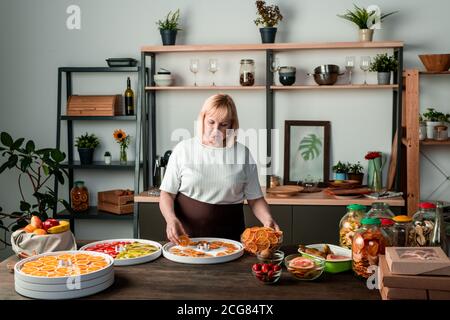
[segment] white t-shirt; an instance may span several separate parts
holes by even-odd
[[[241,203],[246,199],[251,200],[263,197],[258,178],[257,166],[247,147],[238,142],[230,147],[219,148],[203,145],[197,136],[178,143],[171,154],[160,189],[173,194],[180,192],[193,199],[212,204],[232,204]]]

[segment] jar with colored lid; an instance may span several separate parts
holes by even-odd
[[[419,211],[413,215],[412,220],[412,229],[413,227],[410,243],[411,246],[423,247],[430,246],[431,237],[435,222],[436,216],[436,205],[430,202],[424,202],[419,204]]]
[[[391,219],[395,216],[393,212],[390,209],[388,204],[383,202],[374,202],[371,207],[371,208],[367,213],[367,217],[370,218],[377,218],[382,219],[384,218]]]
[[[399,215],[393,218],[394,224],[392,230],[392,246],[397,247],[405,247],[409,246],[411,238],[410,238],[412,230],[412,218],[406,215]]]
[[[383,230],[386,237],[386,246],[392,246],[393,238],[393,228],[395,223],[393,219],[383,218],[381,220],[380,218],[381,226],[382,230]]]
[[[381,221],[377,218],[367,218],[361,219],[362,227],[356,231],[352,244],[352,268],[356,275],[363,278],[368,278],[373,272],[371,266],[378,266],[379,256],[385,253],[386,242],[387,237],[381,227]]]
[[[357,204],[352,204],[347,206],[347,212],[341,219],[339,225],[339,232],[340,246],[349,248],[350,250],[352,247],[352,241],[355,231],[361,227],[361,221],[364,217],[366,212],[366,206],[361,205]]]
[[[84,181],[75,181],[74,186],[71,190],[70,192],[71,202],[71,208],[76,212],[82,212],[88,210],[89,206],[89,192],[87,188],[84,184]]]

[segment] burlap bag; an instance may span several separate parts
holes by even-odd
[[[23,258],[34,255],[48,252],[61,251],[77,250],[76,241],[73,233],[69,230],[65,232],[57,234],[39,235],[28,233],[23,230],[16,230],[11,236],[11,240],[12,248],[19,258]]]

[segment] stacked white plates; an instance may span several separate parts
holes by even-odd
[[[30,298],[55,300],[79,298],[94,294],[104,290],[113,284],[114,280],[114,271],[113,266],[114,260],[108,255],[102,253],[92,252],[82,252],[84,254],[103,257],[107,261],[107,266],[95,271],[79,275],[54,277],[30,275],[21,271],[22,267],[28,262],[35,261],[42,257],[49,256],[57,256],[67,254],[80,254],[81,252],[77,251],[62,251],[58,252],[52,252],[30,257],[19,262],[14,266],[15,289],[17,293]]]

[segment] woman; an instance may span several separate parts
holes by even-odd
[[[236,141],[236,136],[239,125],[236,108],[231,96],[224,94],[216,94],[206,100],[198,117],[198,136],[182,141],[174,148],[169,160],[163,181],[160,187],[160,209],[167,223],[166,231],[168,240],[179,244],[179,236],[186,234],[192,237],[218,237],[239,240],[241,234],[245,229],[243,209],[243,202],[246,198],[251,209],[260,222],[265,226],[279,230],[278,226],[271,216],[269,208],[263,196],[258,178],[257,167],[248,149]]]

